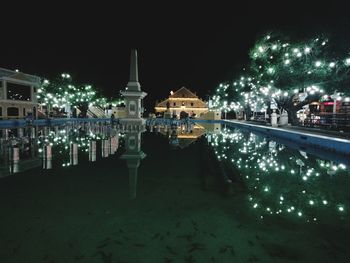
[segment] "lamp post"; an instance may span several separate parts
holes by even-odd
[[[333,100],[333,124],[335,124],[336,120],[335,118],[336,114],[336,106],[337,100],[338,100],[342,97],[338,95],[340,94],[338,93],[337,93],[336,89],[333,94],[332,93],[331,97]]]

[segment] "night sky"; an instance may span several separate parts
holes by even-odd
[[[238,1],[232,1],[231,6],[212,5],[214,3],[193,5],[175,5],[171,2],[164,1],[163,5],[124,6],[118,5],[86,5],[74,6],[70,3],[49,4],[45,6],[11,6],[4,8],[1,17],[2,30],[0,67],[14,69],[48,78],[52,78],[63,72],[69,73],[79,82],[92,84],[107,96],[114,96],[128,83],[130,49],[138,48],[139,64],[139,77],[142,89],[149,94],[145,100],[146,110],[151,111],[156,100],[166,98],[170,91],[186,86],[204,99],[216,86],[221,81],[232,79],[248,60],[248,52],[260,34],[274,30],[300,36],[326,32],[337,35],[349,40],[350,28],[349,10],[344,3],[334,1],[330,4],[308,4],[296,1],[291,2],[281,1],[271,4],[265,3],[258,5],[253,1],[238,5]],[[11,12],[14,7],[17,12]]]

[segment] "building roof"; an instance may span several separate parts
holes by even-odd
[[[188,101],[193,102],[196,104],[192,107],[199,108],[208,108],[207,103],[202,100],[194,93],[192,92],[188,89],[184,87],[182,87],[170,95],[169,98],[168,98],[156,103],[156,107],[167,107],[167,103],[169,102],[171,103],[170,107],[172,108],[172,101],[175,100],[179,100],[183,99],[184,101]]]
[[[176,91],[171,95],[170,94],[169,98],[198,98],[198,96],[185,87],[182,87]]]
[[[40,77],[34,75],[26,74],[22,72],[14,71],[2,68],[0,68],[0,78],[6,77],[9,78],[15,79],[22,80],[35,83],[39,83],[40,81]]]

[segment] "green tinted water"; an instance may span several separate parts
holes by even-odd
[[[5,177],[5,172],[15,168],[7,160],[3,141],[2,176],[0,183],[0,254],[1,262],[265,262],[347,262],[350,253],[347,248],[349,241],[349,193],[350,179],[345,156],[340,162],[334,154],[325,160],[319,150],[309,155],[309,149],[298,150],[276,141],[238,130],[223,130],[194,139],[200,132],[169,134],[129,132],[120,136],[116,133],[96,132],[96,162],[91,162],[93,152],[89,143],[93,137],[86,132],[70,134],[63,143],[64,136],[58,130],[48,138],[46,144],[52,143],[52,169],[42,169],[42,165],[26,170],[20,166],[18,172]],[[42,156],[46,137],[40,137],[20,146],[20,163]],[[69,145],[71,140],[80,145],[77,157]],[[115,141],[104,147],[101,138],[115,137]]]

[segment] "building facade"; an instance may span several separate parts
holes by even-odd
[[[183,87],[175,92],[171,92],[169,98],[162,101],[158,103],[156,103],[155,110],[156,113],[163,113],[168,110],[173,115],[180,117],[181,113],[186,113],[190,116],[198,117],[204,113],[208,112],[208,107],[207,103],[202,100],[192,92],[188,88]]]
[[[0,119],[8,119],[23,118],[30,115],[37,117],[37,112],[38,106],[36,94],[40,86],[40,78],[36,76],[22,73],[23,72],[14,71],[0,68]]]

